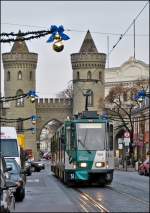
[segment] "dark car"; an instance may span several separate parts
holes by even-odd
[[[139,170],[138,171],[140,175],[150,175],[150,160],[148,159],[147,158],[144,162],[139,165]]]
[[[11,167],[13,169],[10,172],[10,180],[15,182],[17,186],[16,189],[15,193],[14,191],[15,200],[18,201],[22,201],[24,199],[25,195],[25,188],[26,178],[25,171],[21,169],[21,168],[17,163],[15,159],[9,158],[7,158],[5,159],[7,167]]]
[[[31,167],[33,172],[39,172],[43,169],[45,169],[45,166],[43,162],[39,161],[30,161],[31,163]]]
[[[15,200],[13,192],[15,191],[16,185],[14,182],[8,181],[6,179],[5,172],[8,172],[8,170],[11,170],[6,168],[6,164],[4,158],[3,159],[0,155],[0,212],[4,213],[5,212],[12,212],[15,208]]]

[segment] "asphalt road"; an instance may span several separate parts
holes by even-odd
[[[114,171],[114,179],[111,185],[107,187],[91,186],[86,186],[71,188],[66,186],[53,175],[50,170],[50,164],[45,160],[46,168],[40,172],[34,172],[31,176],[27,177],[26,192],[26,196],[23,202],[17,202],[15,212],[103,212],[107,211],[112,212],[149,212],[149,177],[141,176],[136,172]]]

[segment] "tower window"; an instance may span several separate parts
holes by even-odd
[[[22,80],[22,72],[20,70],[18,73],[18,80]]]
[[[93,106],[93,91],[91,91],[91,95],[89,96],[88,97],[88,106]]]
[[[99,72],[99,80],[102,81],[102,72]]]
[[[24,105],[24,98],[20,97],[22,98],[17,99],[16,102],[16,106],[19,107],[23,107]],[[16,96],[20,96],[20,95],[24,94],[22,90],[20,88],[18,91],[17,89]]]
[[[77,72],[77,77],[78,81],[80,78],[80,74],[81,73]]]
[[[92,77],[91,71],[88,71],[87,75],[87,79],[91,79]]]
[[[29,80],[32,80],[33,75],[32,77],[32,71],[30,71],[29,76]]]
[[[7,74],[7,81],[10,81],[10,71],[8,71]]]

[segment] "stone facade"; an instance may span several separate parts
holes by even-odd
[[[36,73],[36,69],[38,58],[38,54],[29,52],[28,48],[25,42],[26,41],[16,41],[13,45],[13,46],[10,52],[2,54],[2,57],[4,69],[4,86],[5,96],[8,97],[18,95],[29,92],[29,90],[35,90]],[[36,113],[35,103],[31,103],[27,98],[16,100],[9,102],[10,103],[6,102],[9,106],[5,106],[6,109],[7,107],[6,114],[6,118],[11,119],[23,118],[27,118]],[[36,136],[34,133],[33,135],[31,131],[25,131],[26,147],[33,150],[33,152],[36,159],[37,157],[37,153],[36,148],[37,150],[36,141]],[[25,129],[31,128],[32,126],[31,120],[27,120],[23,122],[23,124],[22,128]],[[18,131],[19,126],[17,121],[17,123],[7,123],[4,125],[15,126]],[[18,37],[22,37],[19,34]]]
[[[105,97],[108,95],[111,88],[120,84],[120,82],[123,86],[130,87],[131,87],[136,83],[140,81],[142,81],[146,83],[149,79],[149,65],[143,62],[132,57],[131,57],[119,67],[117,67],[109,68],[105,69]],[[118,122],[115,122],[113,123],[114,127],[114,151],[117,150],[118,150],[118,138],[119,138],[123,135],[124,131],[124,129],[115,130],[115,126],[116,128],[118,126]],[[116,151],[114,154],[116,155]],[[128,104],[130,104],[129,101]]]
[[[71,54],[71,60],[73,72],[73,114],[84,111],[85,107],[85,97],[82,95],[84,94],[86,90],[90,89],[92,93],[90,98],[89,96],[88,110],[94,110],[101,114],[102,110],[102,106],[101,103],[103,103],[104,97],[104,74],[106,59],[106,54],[98,52],[95,45],[93,40],[89,31],[88,31],[81,47],[79,53],[77,53]]]
[[[149,78],[149,65],[143,62],[132,57],[131,57],[119,67],[107,68],[105,70],[105,96],[107,96],[109,92],[112,87],[117,85],[121,83],[125,86],[132,85],[136,82],[139,81],[144,80],[148,80]]]

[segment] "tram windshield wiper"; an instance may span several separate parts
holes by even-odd
[[[78,140],[78,141],[85,149],[88,153],[91,153],[91,151],[87,149],[86,145],[79,139]]]

